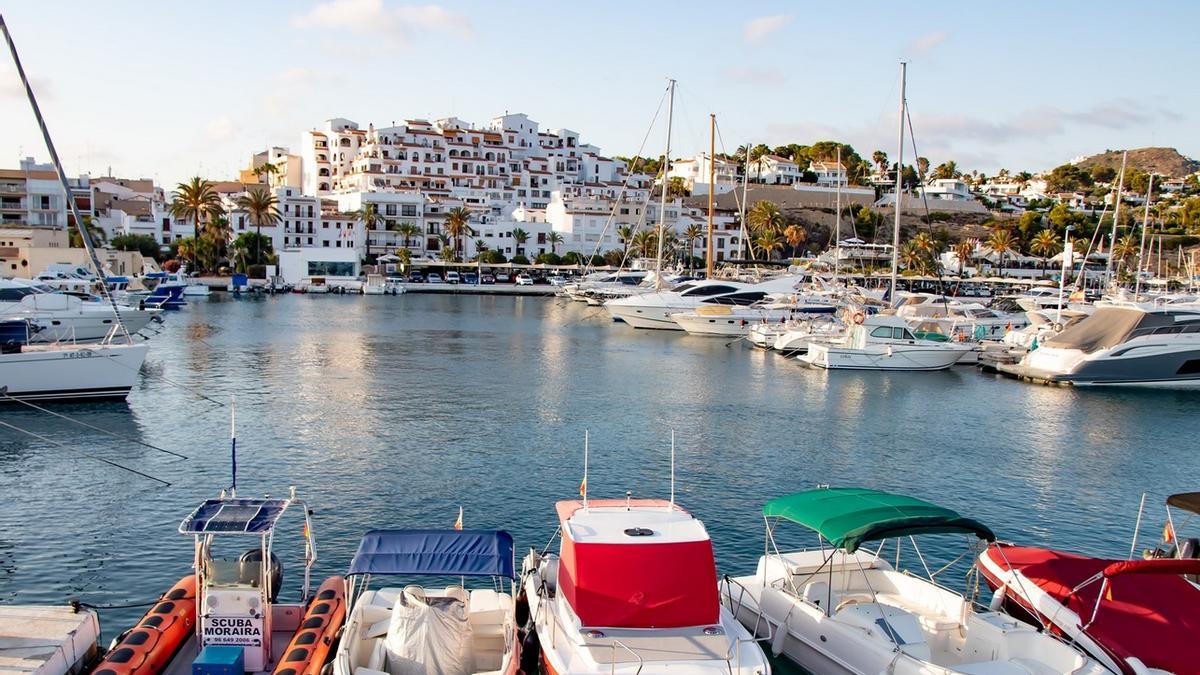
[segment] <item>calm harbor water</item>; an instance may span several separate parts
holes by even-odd
[[[83,421],[185,454],[185,461],[23,408],[0,408],[0,418],[85,452],[125,463],[174,483],[166,488],[26,436],[0,429],[0,603],[55,603],[75,596],[100,605],[150,601],[189,570],[192,542],[175,531],[182,517],[229,482],[229,410],[167,380],[226,403],[237,396],[240,494],[282,494],[293,484],[314,509],[320,558],[315,578],[344,571],[364,529],[383,526],[450,526],[462,505],[467,527],[505,527],[521,549],[544,545],[555,529],[553,501],[578,495],[584,430],[591,431],[591,496],[667,496],[671,429],[677,433],[677,500],[704,520],[714,538],[721,572],[746,573],[762,550],[761,504],[769,498],[824,483],[902,491],[956,508],[989,524],[1005,539],[1115,556],[1127,554],[1141,492],[1149,491],[1147,542],[1158,531],[1165,494],[1196,488],[1200,457],[1193,451],[1195,398],[1187,393],[1054,389],[1025,385],[960,367],[946,373],[826,373],[738,344],[612,325],[603,310],[559,299],[412,295],[397,297],[303,296],[199,301],[171,316],[153,340],[144,378],[126,403],[57,407]],[[106,634],[113,634],[140,617],[141,608],[104,612]],[[285,595],[295,592],[300,566],[285,555]]]

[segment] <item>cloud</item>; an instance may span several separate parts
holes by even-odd
[[[915,39],[910,45],[910,53],[915,56],[923,55],[927,53],[944,42],[948,36],[946,32],[942,31],[935,31],[923,35]]]
[[[26,97],[26,93],[15,68],[9,67],[0,71],[0,99],[14,98],[24,100]],[[39,102],[53,98],[53,90],[48,80],[37,77],[30,77],[30,83]]]
[[[405,46],[419,37],[431,32],[455,33],[468,38],[474,33],[470,19],[464,14],[448,10],[438,5],[405,5],[390,7],[382,0],[330,0],[316,5],[306,13],[293,17],[292,23],[295,27],[303,29],[321,28],[343,30],[359,35],[378,38],[393,46]]]
[[[793,14],[778,15],[759,17],[746,22],[743,28],[743,39],[750,44],[761,44],[770,35],[791,22]]]
[[[226,141],[232,138],[236,130],[236,125],[230,117],[226,115],[218,118],[210,122],[206,127],[206,133],[209,139],[213,141]]]
[[[733,66],[723,70],[722,75],[727,79],[739,84],[762,85],[779,85],[787,81],[787,76],[780,69],[773,67]]]

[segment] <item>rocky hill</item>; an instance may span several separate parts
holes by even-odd
[[[1200,161],[1184,156],[1173,148],[1155,147],[1128,150],[1127,166],[1136,168],[1146,172],[1151,172],[1174,178],[1181,178],[1200,170]],[[1088,168],[1096,166],[1107,166],[1119,170],[1122,159],[1122,151],[1107,151],[1075,162],[1079,167]]]

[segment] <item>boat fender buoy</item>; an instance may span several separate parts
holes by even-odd
[[[777,657],[783,652],[784,644],[787,634],[787,628],[786,623],[782,623],[776,628],[776,632],[772,640],[771,647],[772,656]]]
[[[989,604],[989,610],[995,612],[1001,611],[1006,595],[1006,585],[1000,585],[993,594]]]
[[[865,316],[863,312],[859,311],[853,314],[852,319],[853,323],[859,325],[863,324],[865,320]]]

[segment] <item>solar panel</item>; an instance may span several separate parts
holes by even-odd
[[[241,533],[256,534],[270,532],[289,503],[284,500],[262,499],[213,499],[202,503],[179,527],[180,533]]]

